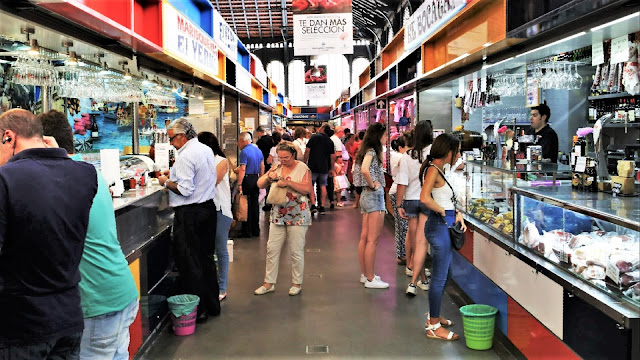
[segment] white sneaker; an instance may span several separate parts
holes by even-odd
[[[413,270],[412,270],[407,267],[405,267],[405,274],[410,277],[414,276],[413,275]]]
[[[417,294],[417,290],[416,285],[410,283],[407,288],[406,290],[406,294],[412,296],[416,296]]]
[[[361,274],[360,277],[360,283],[364,284],[367,280],[366,276],[363,274]],[[374,274],[374,280],[375,278],[380,279],[380,277],[379,276]]]
[[[430,270],[425,268],[425,274],[427,277],[431,277],[431,273]]]
[[[389,287],[388,283],[382,281],[381,278],[376,276],[372,281],[366,281],[364,285],[365,288],[380,289],[385,289]]]
[[[429,289],[429,281],[423,282],[420,280],[419,280],[416,285],[418,287],[424,291],[428,291]]]

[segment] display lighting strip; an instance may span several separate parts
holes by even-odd
[[[501,64],[509,61],[515,58],[513,57],[509,57],[511,58],[508,58],[499,62],[492,64],[484,64],[482,67],[482,69],[487,69]]]
[[[568,37],[551,43],[537,48],[515,56],[518,57],[524,56],[531,53],[562,43],[567,41],[581,36],[587,34],[585,33],[587,32],[583,31],[581,32]]]
[[[615,20],[608,23],[604,24],[591,28],[591,31],[594,32],[596,31],[623,21],[630,19],[634,17],[640,16],[640,12],[636,12],[636,13],[631,14]]]

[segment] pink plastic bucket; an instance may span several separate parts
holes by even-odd
[[[185,336],[193,334],[195,330],[196,325],[197,311],[197,305],[189,315],[177,317],[177,318],[171,313],[170,313],[173,325],[173,330],[175,335],[181,336]]]

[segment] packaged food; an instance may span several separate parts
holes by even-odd
[[[640,270],[636,270],[634,271],[622,274],[620,278],[620,284],[625,287],[628,287],[636,283],[640,282]]]
[[[639,300],[640,298],[640,282],[638,282],[622,293],[625,293],[623,294],[633,299],[634,300]]]
[[[605,279],[605,268],[601,266],[595,265],[590,265],[582,272],[582,276],[588,279],[592,279],[603,280]]]
[[[615,265],[620,271],[620,273],[627,273],[637,269],[640,267],[640,254],[627,251],[614,251],[610,256],[609,261]]]

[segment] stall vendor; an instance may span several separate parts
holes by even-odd
[[[550,127],[548,123],[550,116],[550,108],[545,104],[541,104],[531,108],[531,113],[530,117],[531,127],[526,133],[528,135],[534,135],[534,144],[542,146],[542,158],[547,159],[552,163],[557,163],[558,155],[558,137],[555,131]]]

